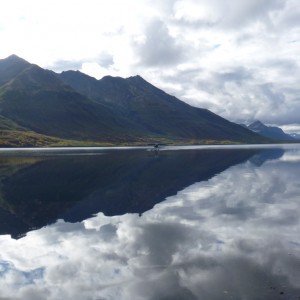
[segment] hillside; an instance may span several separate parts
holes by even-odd
[[[207,110],[193,107],[166,93],[152,85],[139,76],[125,78],[106,76],[99,81],[80,72],[69,71],[59,74],[43,69],[13,55],[5,59],[0,60],[0,127],[2,134],[0,138],[0,146],[11,146],[71,145],[75,143],[89,144],[140,144],[154,141],[182,143],[200,142],[210,140],[216,142],[240,142],[244,143],[265,142],[265,139],[247,129],[226,120]],[[18,143],[22,138],[26,141]]]
[[[0,88],[0,107],[1,111],[0,122],[0,127],[6,127],[6,129],[16,129],[21,127],[23,131],[25,130],[49,136],[65,139],[101,141],[118,141],[118,135],[130,138],[129,130],[123,130],[129,128],[134,130],[129,121],[125,120],[122,116],[115,113],[110,109],[99,103],[93,102],[77,92],[57,78],[55,73],[30,64],[24,65],[23,60],[15,57],[9,59],[15,67],[18,61],[25,68],[19,68],[20,72],[5,82]],[[0,74],[4,73],[0,67]],[[6,69],[9,63],[5,63]]]
[[[152,85],[139,76],[130,77],[126,79],[115,77],[107,76],[99,80],[95,79],[77,71],[68,71],[58,75],[60,79],[80,93],[93,100],[113,108],[134,122],[136,127],[154,134],[176,138],[203,140],[230,140],[240,142],[247,142],[262,141],[263,139],[254,134],[250,131],[237,124],[230,122],[207,110],[193,107],[168,94]]]

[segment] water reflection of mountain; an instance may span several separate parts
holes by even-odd
[[[251,163],[252,163],[257,166],[261,166],[265,161],[270,160],[275,160],[279,158],[284,154],[284,150],[282,149],[271,149],[273,150],[266,149],[268,150],[264,150],[260,151],[257,155],[255,155],[250,159]]]
[[[111,152],[101,155],[85,155],[30,158],[2,158],[0,162],[0,217],[0,234],[8,233],[15,237],[33,228],[39,228],[60,218],[73,222],[81,221],[100,211],[107,215],[119,215],[127,213],[142,213],[150,209],[156,204],[186,187],[196,182],[207,180],[231,166],[242,162],[259,153],[259,150],[212,150],[166,151],[157,156],[152,156],[144,151]],[[272,156],[272,150],[268,150],[269,155]]]

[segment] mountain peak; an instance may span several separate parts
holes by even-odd
[[[14,54],[13,54],[4,59],[0,59],[0,86],[6,83],[19,74],[29,66],[30,66],[30,63]]]
[[[265,137],[277,140],[291,140],[294,138],[293,137],[285,133],[280,127],[268,126],[267,126],[260,121],[258,120],[248,126],[249,129]]]
[[[128,77],[129,80],[130,78],[140,80],[145,80],[139,75],[135,75],[133,76]]]
[[[149,85],[149,82],[148,82],[143,78],[139,75],[134,75],[136,76],[131,76],[127,78],[126,79],[126,80],[137,83],[148,83]]]
[[[14,54],[8,58],[0,61],[0,85],[1,89],[0,102],[1,115],[12,122],[29,130],[52,137],[83,141],[90,141],[115,143],[157,141],[200,141],[205,140],[249,142],[257,142],[266,140],[257,135],[206,110],[193,107],[166,93],[145,80],[138,75],[127,78],[106,76],[99,80],[75,71],[64,72],[59,74],[41,68],[36,65],[29,63]]]
[[[8,56],[7,59],[22,59],[20,57],[15,54],[12,54]]]
[[[13,54],[4,59],[1,60],[4,61],[15,63],[20,62],[28,64],[30,63],[28,62],[24,59],[20,57],[15,54]]]
[[[258,120],[255,121],[248,126],[248,128],[252,130],[253,131],[261,130],[262,129],[263,129],[268,127],[260,121]]]
[[[259,120],[257,120],[252,123],[249,125],[262,125],[267,126]]]
[[[107,75],[103,77],[99,80],[101,81],[102,80],[121,80],[119,79],[124,80],[124,78],[117,76],[116,76]]]
[[[81,79],[97,81],[97,79],[93,77],[78,70],[69,70],[67,71],[62,71],[59,75],[58,73],[58,77],[66,78]]]

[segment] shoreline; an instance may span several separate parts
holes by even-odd
[[[97,146],[93,147],[87,146],[77,147],[79,146],[71,147],[73,146],[65,147],[10,147],[0,148],[0,154],[11,153],[41,153],[45,152],[46,153],[65,152],[69,151],[74,152],[88,152],[92,150],[95,151],[99,151],[120,150],[118,151],[127,150],[143,150],[152,149],[151,145],[146,146]],[[287,148],[292,147],[300,143],[273,143],[271,144],[226,144],[228,145],[220,144],[210,144],[202,145],[204,144],[194,145],[164,145],[159,151],[174,150],[185,150],[218,149],[258,149],[283,148]]]

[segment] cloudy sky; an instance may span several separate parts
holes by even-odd
[[[300,74],[299,58],[300,48],[300,2],[296,0],[112,0],[26,0],[11,0],[1,2],[0,19],[0,58],[4,58],[14,53],[33,63],[58,72],[71,69],[78,70],[100,79],[105,75],[126,77],[138,74],[155,85],[193,105],[206,108],[230,120],[237,122],[249,122],[258,119],[267,124],[281,125],[285,130],[300,131],[300,88],[298,81]]]

